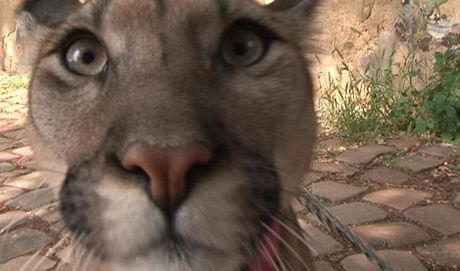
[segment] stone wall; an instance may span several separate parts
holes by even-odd
[[[316,56],[310,57],[315,65],[315,73],[320,79],[319,81],[323,86],[327,84],[329,74],[333,77],[337,75],[337,66],[341,65],[342,58],[354,70],[363,70],[370,65],[377,65],[385,68],[390,62],[390,55],[394,64],[399,61],[403,62],[410,51],[416,53],[418,57],[426,59],[428,63],[433,61],[434,52],[443,51],[449,48],[460,51],[460,0],[450,0],[431,15],[424,14],[416,4],[411,0],[323,0],[317,22],[320,36],[316,40],[316,44],[319,50],[315,51]],[[422,18],[428,25],[427,29],[416,28]],[[423,3],[428,0],[419,0]],[[390,54],[395,50],[395,55]],[[415,31],[417,36],[413,36]]]
[[[16,42],[16,29],[14,21],[14,11],[20,0],[1,0],[0,3],[0,66],[0,70],[3,70],[11,72],[17,71],[20,52]]]

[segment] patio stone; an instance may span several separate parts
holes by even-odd
[[[377,252],[395,271],[428,271],[418,258],[408,252],[404,251],[398,251],[389,250]],[[373,264],[362,254],[347,257],[340,263],[346,271],[382,271],[378,267]]]
[[[379,145],[368,145],[360,147],[354,149],[350,149],[346,151],[337,157],[336,160],[347,163],[356,164],[367,164],[371,162],[380,155],[394,151],[394,149],[390,147]]]
[[[401,185],[407,182],[410,178],[408,174],[407,173],[395,170],[385,167],[380,167],[378,168],[372,169],[366,172],[360,178],[361,180],[384,184]]]
[[[0,236],[0,264],[2,264],[13,259],[36,251],[53,242],[53,239],[47,235],[41,232],[25,228],[24,228]]]
[[[448,205],[431,205],[433,206],[415,207],[410,209],[405,212],[406,216],[428,227],[436,230],[445,235],[449,235],[453,234],[460,233],[460,211],[459,211]]]
[[[455,268],[460,268],[460,239],[454,238],[449,239],[445,239],[428,246],[424,247],[420,247],[418,250],[424,257],[428,257],[446,266]]]
[[[404,157],[394,160],[395,165],[400,168],[409,170],[418,173],[427,170],[433,169],[443,164],[443,161],[435,158],[430,158],[417,155],[411,155]]]
[[[388,224],[376,224],[360,226],[355,226],[352,230],[355,234],[359,235],[363,240],[375,248],[381,249],[390,248],[395,248],[431,240],[431,236],[419,227],[408,223],[390,223]]]
[[[374,203],[379,204],[385,205],[399,210],[404,210],[417,204],[432,196],[432,195],[427,193],[415,190],[407,189],[395,189],[388,189],[379,191],[366,195],[363,199]]]
[[[342,201],[346,199],[354,197],[366,191],[368,188],[359,187],[340,183],[329,181],[322,181],[324,182],[315,183],[311,185],[311,189],[313,194],[315,195],[335,202]]]

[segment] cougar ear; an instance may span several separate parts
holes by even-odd
[[[311,41],[315,38],[310,33],[319,32],[317,25],[311,22],[316,18],[317,11],[320,5],[320,0],[275,0],[264,7],[271,12],[271,15],[277,18],[277,22],[281,24],[279,31],[284,38],[289,38],[298,44],[307,51],[311,52],[316,50],[316,49]]]
[[[21,58],[22,66],[26,69],[32,69],[37,58],[39,49],[36,45],[49,37],[48,34],[54,27],[58,26],[74,11],[80,8],[83,4],[78,0],[23,0],[16,11],[16,20],[17,36],[19,43],[23,50],[23,55]]]
[[[35,23],[48,27],[59,25],[62,21],[74,11],[78,9],[82,4],[79,0],[24,0],[16,13],[27,17]]]
[[[310,13],[317,5],[319,1],[320,0],[276,0],[266,6],[273,11],[286,11],[294,9],[298,10],[300,9],[307,13]]]

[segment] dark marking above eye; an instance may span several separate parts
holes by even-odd
[[[268,27],[262,24],[251,19],[248,19],[245,18],[237,20],[236,21],[232,23],[226,32],[230,32],[232,30],[243,30],[255,33],[260,36],[263,40],[269,42],[267,41],[279,40],[282,38],[281,37]]]
[[[29,13],[38,20],[38,21],[46,26],[53,26],[58,24],[65,20],[71,13],[83,5],[79,0],[25,0],[18,9]]]

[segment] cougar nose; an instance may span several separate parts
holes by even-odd
[[[138,143],[129,147],[129,148],[123,156],[121,160],[123,167],[128,170],[141,170],[149,176],[151,187],[151,194],[155,202],[164,212],[168,213],[175,209],[186,198],[187,194],[186,176],[193,166],[208,163],[211,158],[211,153],[207,148],[200,144],[191,144],[183,147],[171,148],[161,148],[152,146],[145,143]]]

